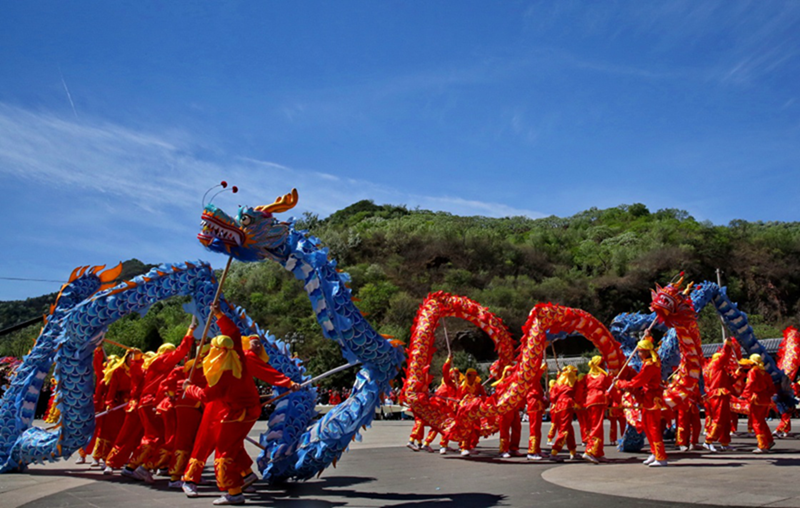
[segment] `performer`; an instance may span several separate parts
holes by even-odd
[[[194,331],[196,326],[193,322],[189,327],[181,343],[177,348],[172,344],[167,343],[160,346],[155,355],[144,363],[144,381],[138,409],[144,430],[144,435],[139,446],[133,455],[132,459],[123,470],[121,474],[153,484],[153,477],[147,466],[157,467],[165,463],[168,464],[169,456],[164,447],[164,424],[156,409],[158,391],[162,383],[176,365],[185,358],[190,351],[194,343]]]
[[[519,456],[519,451],[521,436],[521,423],[520,412],[526,401],[523,400],[518,407],[514,408],[503,415],[498,417],[498,423],[500,434],[500,442],[499,451],[502,458],[509,458],[513,456]],[[492,384],[493,388],[499,386],[511,373],[514,367],[513,364],[505,367],[500,379]]]
[[[603,361],[602,356],[594,356],[589,363],[590,372],[585,377],[586,400],[585,398],[587,433],[587,445],[586,450],[582,457],[589,462],[597,464],[604,459],[604,431],[603,424],[605,411],[608,406],[608,399],[607,392],[611,381],[606,371],[600,367]]]
[[[477,398],[485,398],[487,394],[475,369],[469,368],[459,388],[457,398],[462,402]],[[460,443],[461,453],[462,456],[468,456],[476,454],[475,448],[477,445],[480,437],[478,428],[471,428],[468,437]]]
[[[216,400],[222,401],[223,411],[215,449],[215,473],[219,489],[228,493],[214,501],[214,505],[243,504],[243,464],[250,460],[244,448],[244,439],[260,415],[261,409],[259,394],[249,369],[243,348],[241,334],[233,322],[223,314],[218,305],[211,307],[222,335],[213,338],[211,350],[203,362],[203,368],[208,386],[204,388],[193,385],[188,378],[184,383],[184,390],[189,398],[206,403]],[[300,386],[273,369],[273,384],[282,385],[294,391]],[[272,369],[267,364],[263,369]]]
[[[739,360],[742,367],[749,370],[747,374],[747,381],[742,396],[745,401],[749,401],[751,418],[758,445],[753,453],[767,453],[775,444],[766,420],[772,398],[775,393],[775,388],[771,378],[764,368],[763,360],[759,354],[752,354],[748,360]]]
[[[137,410],[139,398],[143,385],[144,374],[142,368],[145,356],[139,349],[134,349],[127,351],[125,363],[128,367],[127,372],[129,376],[130,390],[127,405],[125,409],[124,421],[112,448],[106,459],[106,467],[103,474],[112,474],[114,470],[122,468],[140,442],[144,432],[139,414]],[[108,389],[108,396],[111,396],[112,389]],[[108,397],[105,405],[110,406]],[[120,383],[125,382],[121,378]]]
[[[676,426],[676,445],[681,451],[696,450],[700,449],[699,442],[699,438],[702,428],[699,406],[696,398],[691,398],[687,400],[685,405],[678,407],[677,411]]]
[[[661,411],[664,406],[662,399],[661,370],[660,362],[650,337],[646,337],[637,343],[637,351],[642,364],[641,371],[632,379],[617,382],[620,389],[631,392],[636,397],[642,412],[642,423],[650,446],[651,454],[643,463],[651,467],[662,467],[668,465],[661,429]]]
[[[109,355],[103,370],[100,374],[103,378],[103,382],[105,386],[104,397],[96,410],[106,411],[101,428],[97,435],[97,439],[92,454],[93,460],[100,464],[104,462],[114,443],[125,418],[125,413],[119,406],[127,403],[130,392],[130,379],[128,363],[130,358],[127,353],[121,359],[116,355]],[[126,384],[122,385],[119,379],[124,376]],[[116,376],[114,374],[119,368],[121,373]]]
[[[201,403],[183,396],[182,379],[175,396],[176,433],[174,444],[174,451],[169,466],[170,481],[168,485],[169,488],[182,488],[183,484],[181,479],[189,461],[203,416],[203,409]],[[202,388],[207,386],[202,368],[196,368],[192,373],[192,367],[196,361],[202,361],[203,352],[198,359],[188,360],[182,368],[185,376],[192,374],[192,384]],[[209,350],[210,346],[202,348],[205,353]]]
[[[566,443],[571,459],[575,459],[577,450],[572,422],[575,408],[574,394],[577,381],[577,369],[572,365],[566,365],[562,369],[550,393],[551,405],[551,418],[556,429],[557,436],[550,453],[550,460],[560,461],[558,454]]]
[[[589,424],[587,419],[588,415],[586,408],[586,401],[587,395],[585,374],[579,373],[577,377],[574,394],[575,408],[575,416],[578,423],[581,446],[587,444]]]
[[[618,435],[620,440],[625,432],[626,422],[624,412],[622,405],[622,394],[617,386],[612,386],[609,394],[609,401],[608,416],[610,423],[610,444],[615,445],[619,444]]]
[[[714,354],[704,369],[704,376],[706,395],[706,405],[709,415],[710,423],[703,447],[712,452],[717,451],[713,443],[718,442],[720,451],[730,450],[731,418],[730,411],[731,381],[728,370],[733,353],[731,342],[726,339],[721,349]]]
[[[551,413],[550,418],[550,426],[548,430],[547,439],[548,439],[547,444],[548,446],[552,446],[556,435],[557,429]],[[553,390],[557,379],[551,379],[548,383],[548,387],[547,396],[549,403],[552,404],[553,400],[552,396]],[[551,410],[552,413],[552,407]]]
[[[460,373],[457,368],[452,366],[452,356],[448,356],[442,367],[442,380],[439,386],[433,395],[443,401],[455,412],[457,407],[458,381],[460,377]],[[435,429],[431,428],[428,433],[421,449],[429,452],[433,452],[431,445],[438,433]],[[443,433],[439,445],[440,446],[439,453],[443,455],[453,450],[449,448],[449,441]]]
[[[537,461],[543,459],[541,447],[542,429],[543,416],[550,402],[545,398],[541,380],[533,385],[532,389],[528,392],[526,400],[529,425],[529,438],[527,460]],[[546,362],[543,362],[542,368],[547,369]]]

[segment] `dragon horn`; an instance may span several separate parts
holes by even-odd
[[[690,294],[693,287],[694,286],[694,282],[693,281],[689,283],[683,292],[683,294],[688,296]]]
[[[256,211],[270,213],[281,213],[295,207],[298,201],[298,193],[296,188],[293,188],[290,193],[278,197],[272,204],[259,206],[254,208]]]

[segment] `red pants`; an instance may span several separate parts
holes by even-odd
[[[424,444],[425,446],[429,446],[435,439],[438,433],[435,429],[430,429],[425,439]],[[440,440],[440,447],[444,448],[448,446],[449,441],[443,433]]]
[[[604,457],[604,429],[603,427],[606,404],[596,404],[586,407],[587,440],[586,453],[595,457]]]
[[[529,435],[528,454],[542,454],[541,448],[542,424],[544,411],[533,411],[528,412],[529,422]]]
[[[662,417],[660,408],[652,410],[642,410],[642,422],[647,439],[650,446],[651,454],[654,455],[656,460],[662,461],[667,459],[663,440],[662,427]]]
[[[166,453],[163,448],[164,440],[164,425],[160,415],[156,414],[155,405],[149,404],[138,408],[144,430],[144,434],[142,438],[139,446],[134,453],[128,467],[134,469],[139,466],[143,465],[147,468],[152,468],[157,467],[162,460],[166,457]]]
[[[419,419],[415,419],[415,422],[410,435],[409,440],[418,442],[422,443],[425,433],[425,425],[423,421]]]
[[[766,420],[770,407],[769,405],[759,405],[750,403],[750,416],[752,420],[753,429],[756,435],[758,443],[758,448],[763,449],[769,449],[774,441],[769,427]]]
[[[189,461],[184,473],[183,481],[193,483],[200,483],[201,478],[204,467],[209,455],[213,452],[216,445],[217,436],[221,417],[221,411],[225,409],[220,402],[213,401],[206,406],[196,435],[194,444]]]
[[[506,453],[510,451],[519,451],[521,435],[521,422],[520,415],[518,410],[512,410],[499,418],[500,434],[500,453]]]
[[[170,455],[174,450],[177,427],[176,411],[174,407],[170,407],[167,411],[162,411],[160,417],[161,417],[164,430],[164,440],[163,447]]]
[[[586,408],[582,408],[575,411],[576,418],[578,422],[580,431],[581,443],[587,443],[588,437],[588,432],[591,427],[589,420],[588,410]]]
[[[169,471],[172,481],[180,480],[185,470],[194,447],[195,441],[203,415],[202,409],[191,407],[179,406],[175,408],[176,424],[176,430],[174,440],[174,451],[172,455],[169,467]]]
[[[214,463],[217,482],[219,490],[230,490],[242,488],[243,483],[242,473],[248,469],[252,462],[244,447],[244,440],[255,423],[260,412],[260,406],[256,406],[254,411],[249,411],[244,421],[224,421],[220,423],[215,452],[215,459]]]
[[[792,416],[790,412],[786,412],[781,415],[781,421],[777,428],[776,427],[776,432],[780,432],[787,433],[791,431],[791,416]]]
[[[125,419],[122,427],[119,432],[116,442],[109,454],[106,460],[106,464],[114,469],[120,469],[127,463],[132,453],[140,443],[144,432],[138,410],[125,413]]]
[[[694,404],[689,407],[678,409],[676,421],[677,426],[676,437],[676,446],[684,446],[695,445],[699,443],[699,437],[701,429],[701,422],[699,414],[699,409]]]
[[[709,431],[706,436],[706,442],[710,443],[717,442],[724,446],[730,445],[731,422],[730,401],[729,396],[716,396],[714,397],[708,397],[706,401],[706,406],[710,413],[711,422]]]
[[[569,409],[550,413],[555,427],[558,434],[551,450],[551,454],[555,455],[559,453],[566,443],[568,449],[571,454],[575,453],[577,449],[572,422],[573,418],[573,411]]]
[[[125,421],[126,412],[121,408],[114,411],[112,411],[101,417],[103,420],[92,455],[97,460],[101,459],[105,460],[118,436],[121,429]]]
[[[623,414],[616,415],[616,410],[609,411],[610,431],[610,440],[612,444],[616,444],[619,435],[620,439],[623,435],[624,436],[626,424],[625,418]],[[618,411],[622,414],[622,409]],[[619,427],[619,433],[617,432]]]

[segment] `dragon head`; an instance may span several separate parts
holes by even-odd
[[[223,253],[240,261],[251,262],[269,259],[282,262],[288,255],[288,247],[285,243],[289,233],[289,224],[275,219],[272,214],[284,212],[296,206],[299,196],[295,188],[289,193],[279,197],[270,205],[251,207],[240,207],[236,217],[232,217],[212,204],[205,205],[201,220],[202,231],[196,236],[202,245],[211,251]]]
[[[658,319],[669,327],[673,327],[686,324],[695,319],[695,314],[693,305],[688,293],[690,292],[693,285],[692,283],[688,284],[686,288],[682,290],[681,286],[683,283],[683,272],[677,283],[670,283],[666,287],[662,287],[657,284],[655,290],[651,289],[652,301],[650,306],[650,310],[656,313]]]

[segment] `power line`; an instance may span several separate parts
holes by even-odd
[[[64,283],[64,281],[62,280],[40,279],[26,278],[8,277],[0,277],[0,280],[21,281],[26,281],[45,282],[49,282]]]

